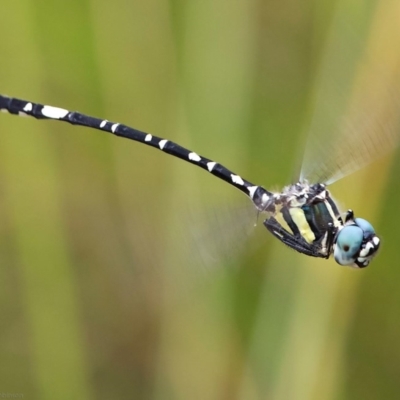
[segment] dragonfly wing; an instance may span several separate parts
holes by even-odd
[[[300,180],[330,184],[362,168],[398,147],[400,134],[400,53],[395,49],[388,49],[378,42],[372,32],[368,43],[361,44],[359,38],[352,40],[350,34],[341,34],[331,39],[323,65],[315,97],[315,108],[309,125],[309,129]]]

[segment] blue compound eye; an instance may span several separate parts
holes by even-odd
[[[355,223],[364,231],[364,235],[367,236],[369,236],[375,234],[375,230],[374,229],[370,223],[364,219],[360,218],[355,218]]]
[[[336,244],[334,252],[334,257],[337,263],[341,265],[350,265],[355,263],[358,253],[360,250],[364,235],[363,229],[361,227],[354,225],[346,226],[339,232],[336,240]],[[369,224],[366,220],[365,222]]]

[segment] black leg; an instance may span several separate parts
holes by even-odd
[[[303,254],[314,257],[323,258],[327,258],[327,254],[321,253],[321,248],[313,244],[308,243],[300,236],[296,236],[290,233],[282,227],[274,217],[270,217],[264,221],[264,224],[268,230],[270,232],[279,240],[283,243],[297,251]]]

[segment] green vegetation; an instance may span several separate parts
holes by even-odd
[[[23,394],[25,399],[176,399],[309,400],[398,399],[400,362],[400,293],[398,289],[399,163],[388,158],[334,185],[332,191],[344,206],[369,219],[383,238],[382,251],[365,271],[343,268],[330,261],[309,259],[289,250],[258,226],[255,239],[263,246],[220,246],[221,235],[234,230],[236,223],[232,216],[213,230],[215,213],[245,200],[243,195],[199,169],[144,146],[98,132],[49,121],[44,122],[0,115],[0,300],[0,393]],[[355,83],[362,74],[362,49],[368,48],[372,58],[392,70],[399,65],[399,5],[394,2],[314,1],[181,1],[142,0],[133,2],[73,0],[62,3],[46,0],[5,1],[0,7],[0,93],[53,105],[120,122],[177,142],[236,171],[245,178],[269,188],[278,188],[290,182],[318,96],[323,93],[326,104],[347,109]],[[227,256],[210,261],[204,250],[208,242]],[[191,239],[197,228],[205,243]],[[319,112],[321,120],[329,116],[329,107]]]

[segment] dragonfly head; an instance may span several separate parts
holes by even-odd
[[[379,248],[380,240],[376,235],[373,227],[369,222],[361,218],[353,218],[353,214],[350,210],[347,215],[345,224],[338,232],[334,240],[334,257],[337,263],[341,265],[352,266],[358,268],[362,268],[367,267]]]

